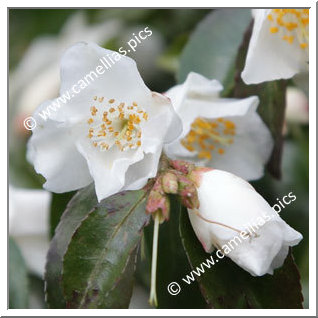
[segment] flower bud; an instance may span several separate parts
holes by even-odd
[[[148,197],[147,203],[146,206],[146,213],[154,215],[154,213],[159,212],[160,212],[161,216],[160,221],[161,224],[164,220],[169,220],[170,212],[170,203],[168,198],[165,194],[163,190],[161,185],[162,181],[161,177],[158,177]]]
[[[162,178],[162,187],[164,192],[167,193],[176,194],[178,191],[178,180],[177,176],[173,173],[172,172],[168,172],[164,174]]]
[[[181,176],[178,176],[179,185],[179,189],[178,194],[179,194],[181,199],[181,203],[186,207],[190,209],[195,209],[199,208],[199,202],[197,190],[196,186],[193,181],[188,178],[188,177],[180,175]]]
[[[200,203],[199,209],[188,209],[190,220],[196,234],[206,252],[210,253],[215,247],[221,250],[223,254],[231,258],[234,262],[254,276],[261,276],[267,273],[272,274],[274,269],[280,267],[284,262],[290,246],[297,245],[302,238],[302,235],[289,226],[254,189],[248,182],[230,173],[219,170],[197,171],[193,173],[198,182],[198,196]]]

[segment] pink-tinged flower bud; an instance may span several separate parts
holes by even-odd
[[[154,215],[156,212],[160,212],[160,223],[161,223],[165,220],[169,220],[170,212],[170,202],[168,198],[163,191],[161,183],[162,183],[162,179],[159,177],[156,181],[148,197],[148,200],[146,206],[146,213]]]
[[[215,248],[219,249],[227,256],[231,258],[234,262],[254,276],[261,276],[267,273],[273,274],[273,270],[281,266],[284,262],[290,246],[297,245],[302,238],[301,234],[289,226],[254,189],[248,182],[230,173],[216,169],[206,172],[193,171],[198,183],[198,196],[200,203],[199,209],[188,209],[190,220],[196,234],[206,252],[210,253]]]
[[[195,209],[199,208],[199,202],[197,190],[195,183],[187,177],[182,175],[181,175],[179,177],[178,175],[179,187],[178,195],[179,194],[181,199],[181,203],[186,207],[190,209]]]
[[[163,190],[165,193],[176,194],[178,191],[178,180],[177,176],[174,173],[170,172],[166,172],[162,177],[162,186]]]

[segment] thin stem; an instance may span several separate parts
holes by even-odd
[[[232,227],[219,222],[209,220],[204,217],[200,214],[198,210],[194,210],[195,214],[200,218],[206,222],[222,226],[230,229],[239,233],[243,232],[239,230]]]
[[[157,261],[158,243],[159,233],[160,215],[157,211],[157,213],[155,213],[154,222],[153,242],[152,251],[152,257],[151,278],[151,285],[150,296],[149,301],[150,305],[155,305],[157,308],[158,302],[157,303],[156,284],[156,279]]]

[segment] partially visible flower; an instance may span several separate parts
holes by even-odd
[[[10,187],[9,188],[9,233],[14,239],[20,248],[27,265],[31,272],[32,272],[43,278],[46,256],[49,246],[49,216],[51,196],[49,192],[42,190],[35,190]]]
[[[26,131],[23,125],[23,119],[28,116],[30,116],[37,106],[45,100],[53,98],[58,95],[59,85],[59,61],[65,49],[78,41],[94,42],[100,45],[104,44],[119,33],[122,27],[121,21],[115,20],[108,20],[103,22],[90,25],[88,23],[86,14],[82,11],[78,11],[67,19],[58,35],[50,35],[40,36],[34,39],[30,44],[19,64],[10,75],[10,104],[15,107],[19,117],[23,118],[20,122],[22,132]]]
[[[287,255],[290,246],[297,245],[302,238],[301,234],[293,229],[285,222],[280,217],[249,183],[234,175],[220,170],[212,170],[208,172],[197,169],[192,172],[192,178],[197,182],[200,207],[196,210],[188,210],[190,220],[194,230],[205,251],[209,253],[216,248],[231,259],[238,265],[254,276],[261,276],[267,273],[272,274],[274,269],[282,266]]]
[[[253,30],[247,54],[245,66],[241,76],[246,84],[253,84],[280,79],[287,79],[292,77],[297,73],[308,70],[309,22],[309,9],[253,9],[254,21]]]
[[[229,171],[249,180],[259,179],[263,174],[264,166],[271,153],[273,146],[271,134],[256,111],[259,102],[256,96],[243,99],[232,99],[220,98],[219,94],[222,89],[221,84],[215,80],[209,80],[197,73],[190,73],[184,84],[173,87],[166,94],[170,99],[183,124],[183,132],[178,139],[165,146],[165,151],[170,158],[186,160],[198,164]]]
[[[81,42],[73,46],[66,51],[61,62],[61,96],[72,88],[74,84],[86,85],[84,89],[70,99],[55,112],[51,112],[50,118],[45,121],[38,115],[53,101],[47,101],[40,105],[33,116],[37,119],[37,125],[28,144],[28,160],[34,164],[35,170],[46,178],[45,188],[51,191],[59,193],[75,190],[86,186],[94,181],[97,196],[99,201],[119,191],[138,189],[145,185],[148,179],[156,175],[159,159],[164,142],[169,142],[180,134],[181,124],[168,98],[160,94],[152,92],[146,87],[137,69],[135,62],[130,58],[102,48],[93,43]],[[115,63],[98,77],[92,74],[98,66],[101,71],[100,58],[111,56]],[[83,79],[89,73],[93,80],[88,86]]]
[[[295,87],[288,87],[286,91],[286,119],[287,123],[289,123],[308,124],[309,120],[309,104],[307,96],[303,92],[303,91]]]

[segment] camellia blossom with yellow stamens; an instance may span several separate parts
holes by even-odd
[[[62,57],[61,66],[61,95],[89,73],[94,80],[88,86],[64,104],[45,121],[38,115],[50,105],[53,101],[47,101],[40,105],[33,116],[37,119],[37,126],[34,130],[28,144],[28,160],[34,164],[35,170],[46,178],[45,189],[58,193],[76,190],[94,182],[97,196],[99,201],[122,190],[134,190],[143,187],[149,179],[156,176],[159,160],[164,142],[170,142],[180,134],[182,127],[180,120],[176,114],[168,98],[160,94],[152,92],[145,85],[137,69],[136,64],[131,58],[117,54],[116,64],[97,77],[91,74],[100,63],[100,58],[116,53],[111,51],[104,49],[93,43],[81,42],[69,48]]]
[[[257,84],[266,81],[291,78],[296,74],[300,72],[307,72],[309,65],[309,9],[252,9],[254,17],[254,24],[248,50],[244,69],[241,75],[246,84]]]
[[[243,99],[234,99],[220,98],[219,94],[223,87],[217,80],[210,80],[196,73],[190,73],[185,82],[170,89],[166,94],[170,98],[175,109],[182,121],[183,127],[183,133],[171,143],[165,146],[165,152],[169,158],[190,161],[197,164],[229,171],[247,180],[254,180],[260,178],[264,172],[264,165],[268,160],[273,148],[273,141],[269,131],[256,111],[259,102],[258,97],[254,96]]]

